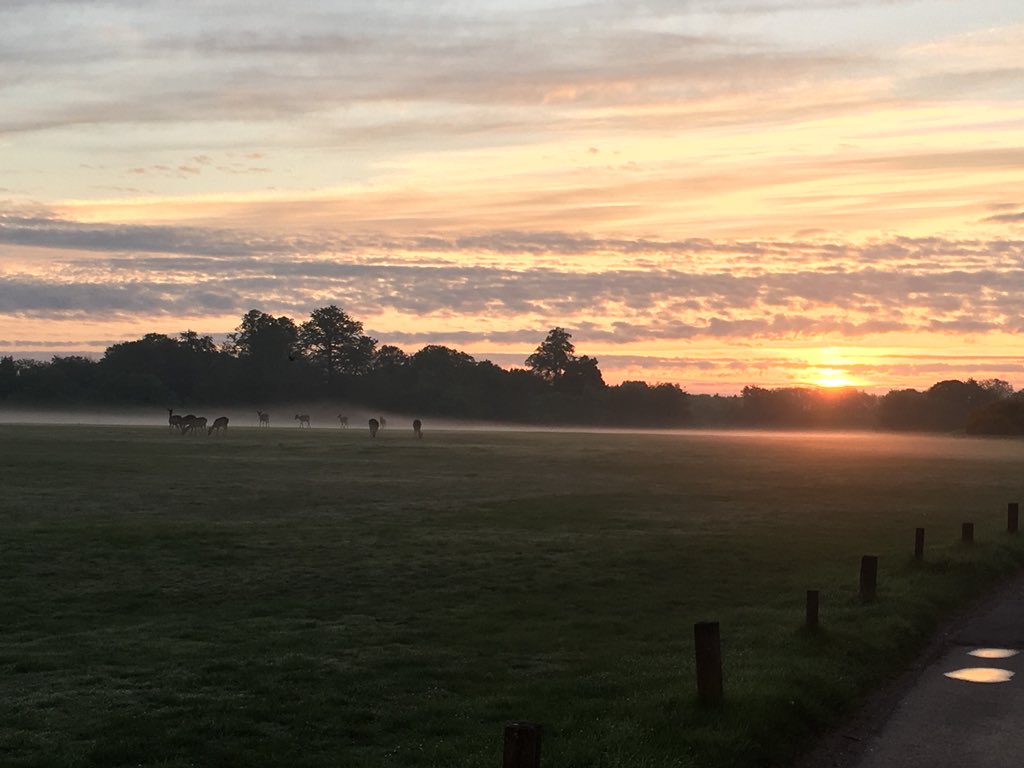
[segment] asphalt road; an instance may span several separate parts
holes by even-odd
[[[1024,578],[1019,578],[956,625],[931,648],[925,659],[890,691],[876,699],[869,708],[801,763],[802,768],[840,766],[847,768],[1016,768],[1024,765]],[[975,677],[993,682],[974,682]]]

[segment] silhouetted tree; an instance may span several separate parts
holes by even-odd
[[[979,385],[989,398],[989,402],[1000,399],[1010,398],[1015,394],[1012,385],[1008,382],[1004,380],[994,378],[980,381]]]
[[[283,316],[278,318],[253,308],[244,315],[239,326],[228,337],[230,350],[237,354],[239,358],[251,360],[260,368],[279,365],[295,354],[298,337],[298,328],[290,318]]]
[[[13,356],[4,356],[0,358],[0,398],[9,398],[17,392],[19,384],[18,379],[18,367]]]
[[[932,429],[933,420],[930,406],[927,396],[923,393],[913,389],[891,390],[881,398],[879,405],[878,421],[880,426],[886,429],[899,430],[927,430]]]
[[[813,422],[815,427],[867,429],[877,426],[878,397],[850,387],[844,388],[819,390],[812,405],[814,415]]]
[[[1024,399],[1013,397],[1006,397],[986,404],[973,410],[968,416],[966,430],[969,434],[1020,435],[1024,434]]]
[[[403,350],[396,346],[392,345],[382,345],[376,351],[372,359],[371,368],[375,370],[380,370],[395,371],[409,365],[410,357]]]
[[[39,368],[34,388],[36,396],[46,400],[54,400],[68,402],[83,402],[94,398],[95,394],[94,390],[99,373],[99,366],[93,361],[82,356],[54,356],[50,364]]]
[[[742,389],[742,411],[744,423],[753,426],[792,427],[808,427],[814,425],[814,411],[815,393],[806,388],[793,387],[770,389],[754,386],[747,386]]]
[[[525,361],[527,368],[536,375],[549,382],[554,382],[563,376],[575,358],[575,348],[571,341],[571,335],[562,328],[557,327],[550,330],[546,338]]]
[[[278,317],[253,309],[244,315],[239,326],[228,337],[227,349],[238,357],[239,376],[235,388],[253,402],[263,403],[296,394],[302,390],[301,382],[304,372],[304,362],[297,359],[298,328],[290,318],[284,316]]]
[[[20,359],[13,361],[15,389],[14,395],[17,400],[24,402],[35,402],[46,399],[45,390],[46,392],[45,378],[50,364],[34,359]]]
[[[584,355],[569,361],[560,377],[556,381],[556,386],[561,390],[571,394],[583,394],[593,391],[603,390],[606,386],[599,368],[597,359]]]
[[[335,305],[313,310],[309,319],[299,327],[299,346],[303,353],[321,372],[328,385],[333,384],[338,374],[362,374],[370,368],[377,340],[363,334],[363,324],[353,319]]]
[[[170,398],[171,403],[182,403],[192,396],[191,370],[183,364],[184,350],[175,340],[163,334],[149,333],[139,340],[119,343],[108,347],[100,363],[109,384],[109,391],[112,398],[126,397],[127,392],[133,388],[125,382],[135,382],[138,394],[138,402],[149,402],[156,392]]]
[[[926,392],[931,408],[931,420],[933,429],[948,431],[965,428],[968,415],[972,410],[996,399],[995,393],[985,389],[973,378],[965,382],[958,380],[946,380],[936,383]]]
[[[458,412],[460,406],[465,407],[468,414],[477,415],[473,404],[476,399],[473,373],[477,363],[471,355],[442,345],[428,345],[413,354],[408,362],[413,379],[414,393],[413,402],[418,410],[425,412],[450,413]]]
[[[210,337],[202,337],[186,331],[176,339],[157,333],[147,334],[140,340],[115,344],[107,349],[100,363],[105,390],[108,398],[123,399],[131,388],[124,383],[135,380],[139,402],[153,403],[158,396],[164,403],[181,403],[189,401],[219,399],[228,394],[223,385],[229,378],[226,369],[218,364],[225,355],[217,351]]]
[[[190,351],[197,354],[214,354],[217,350],[215,345],[211,336],[200,336],[196,331],[188,330],[179,334],[178,343],[186,348]]]
[[[412,408],[415,401],[413,390],[413,377],[410,367],[410,357],[401,349],[392,345],[383,345],[376,349],[371,362],[369,371],[353,382],[353,395],[362,399],[366,404],[386,409],[405,410]]]
[[[681,388],[673,384],[660,384],[652,386],[642,381],[625,381],[618,385],[608,388],[606,422],[615,425],[640,425],[654,427],[676,427],[685,425],[690,419],[688,396]]]

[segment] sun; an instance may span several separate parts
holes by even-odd
[[[851,378],[842,369],[828,368],[822,368],[817,370],[817,376],[810,382],[819,387],[832,389],[856,386],[856,382]]]

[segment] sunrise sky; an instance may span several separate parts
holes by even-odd
[[[674,381],[690,392],[736,393],[745,385],[853,384],[876,393],[954,378],[1000,378],[1024,388],[1024,4],[1018,0],[714,0],[453,2],[2,0],[0,21],[0,354],[22,357],[102,351],[113,342],[190,329],[222,339],[250,308],[305,321],[313,308],[337,303],[379,340],[413,352],[427,344],[446,344],[505,366],[520,366],[553,325],[569,329],[579,353],[597,357],[607,380]]]

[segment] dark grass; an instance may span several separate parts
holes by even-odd
[[[785,766],[820,732],[913,658],[945,615],[1020,566],[1024,545],[1004,532],[1006,503],[1022,496],[1024,444],[1008,441],[861,436],[683,435],[427,432],[423,440],[389,429],[373,442],[360,430],[234,429],[224,438],[180,437],[160,429],[0,426],[0,766],[499,766],[503,722],[521,718],[543,722],[545,766]],[[727,701],[714,711],[697,704],[693,668],[693,623],[721,621]],[[880,556],[879,598],[866,606],[856,595],[860,555]],[[801,629],[807,588],[821,589],[821,631]],[[926,563],[911,560],[916,526],[927,527]],[[976,545],[959,544],[960,522],[976,522]]]

